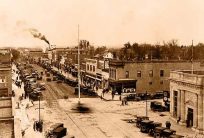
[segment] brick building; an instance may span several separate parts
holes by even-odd
[[[110,87],[117,90],[118,91],[122,91],[123,88],[135,88],[137,93],[138,92],[146,92],[146,91],[151,93],[154,92],[168,91],[170,90],[169,85],[169,81],[170,71],[175,70],[185,70],[191,68],[192,64],[188,61],[160,61],[156,60],[158,61],[141,61],[133,62],[129,61],[125,62],[121,61],[111,61],[109,64],[110,68],[109,75],[109,83]],[[201,69],[200,62],[194,62],[194,68],[197,69]]]
[[[180,118],[180,124],[184,124],[200,132],[201,133],[203,133],[204,127],[204,117],[203,119],[204,113],[204,99],[203,95],[204,91],[204,71],[193,71],[193,73],[190,71],[172,71],[170,77],[170,102],[171,100],[170,110],[171,116],[176,119]]]

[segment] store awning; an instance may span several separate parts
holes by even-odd
[[[101,81],[101,79],[88,75],[85,76],[96,80]]]

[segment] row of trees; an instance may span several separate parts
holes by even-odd
[[[124,60],[136,60],[155,59],[175,60],[191,60],[193,56],[194,61],[195,60],[200,59],[204,59],[204,44],[202,43],[200,43],[195,46],[179,46],[177,40],[172,40],[168,42],[163,42],[163,44],[157,44],[153,45],[149,44],[143,44],[133,43],[132,45],[128,42],[124,44],[124,47],[117,50],[118,49],[113,50],[116,51],[116,55],[119,59]]]

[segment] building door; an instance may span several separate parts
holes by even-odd
[[[187,119],[187,127],[192,127],[193,125],[193,109],[192,108],[188,108]]]

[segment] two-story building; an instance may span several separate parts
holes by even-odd
[[[164,91],[168,91],[170,90],[169,85],[169,81],[170,71],[175,70],[184,70],[188,69],[192,67],[192,63],[189,61],[162,61],[156,60],[154,61],[125,61],[127,62],[121,61],[111,61],[109,65],[110,66],[109,77],[109,85],[112,89],[116,89],[118,91],[123,91],[124,88],[135,88],[137,93],[138,92],[146,92],[151,93]],[[200,62],[194,62],[193,64],[195,69],[201,69]]]
[[[188,127],[192,127],[193,129],[202,133],[204,132],[204,71],[192,71],[189,70],[185,71],[172,71],[170,75],[170,102],[171,100],[170,109],[171,117],[175,119],[175,120],[179,120],[179,123],[183,125],[184,124]]]

